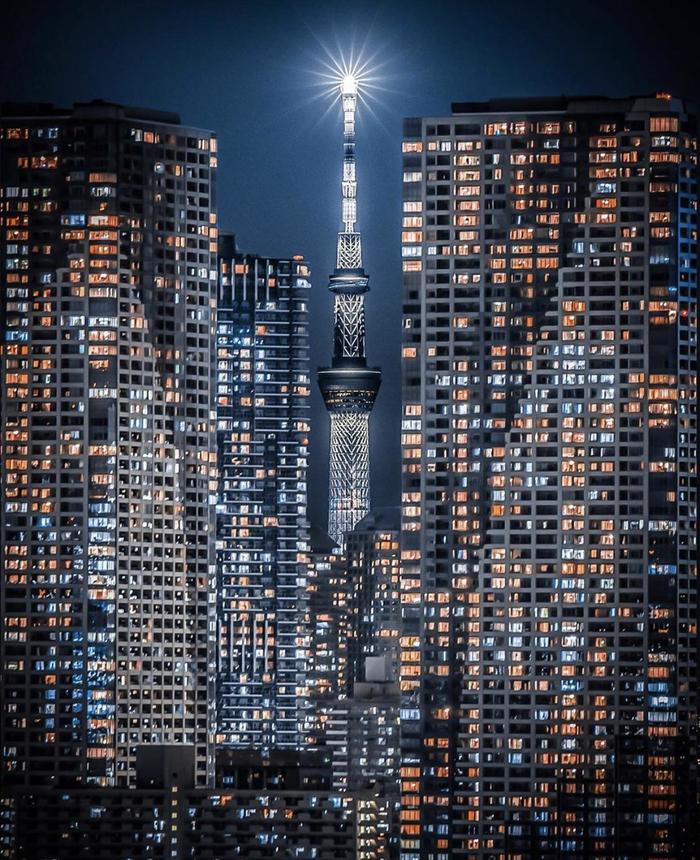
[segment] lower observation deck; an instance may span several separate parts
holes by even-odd
[[[381,383],[381,369],[354,365],[349,363],[345,366],[336,366],[318,370],[318,381],[320,390],[327,408],[329,412],[371,412]]]
[[[329,282],[329,287],[330,291],[336,294],[345,294],[358,295],[369,291],[369,279],[362,268],[354,269],[336,269],[330,277]]]

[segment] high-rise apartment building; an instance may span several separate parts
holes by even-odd
[[[209,132],[182,126],[178,116],[96,102],[63,110],[45,105],[5,105],[0,113],[0,176],[1,382],[0,561],[2,782],[4,786],[130,785],[133,779],[136,745],[186,743],[195,747],[197,785],[213,774],[212,727],[215,619],[213,615],[215,452],[212,379],[213,314],[216,295],[215,137]]]
[[[217,509],[218,621],[218,742],[263,750],[297,747],[306,693],[307,636],[305,610],[308,531],[306,516],[310,381],[309,372],[308,323],[309,266],[300,256],[284,260],[237,253],[230,236],[221,245],[216,351],[219,488]]]
[[[363,268],[361,235],[357,227],[357,187],[355,149],[355,122],[358,94],[358,82],[348,74],[340,86],[344,123],[344,148],[341,190],[341,212],[343,228],[337,237],[336,268],[331,276],[329,288],[334,295],[334,347],[332,365],[318,372],[319,385],[330,419],[329,498],[328,533],[341,546],[345,536],[370,510],[369,419],[381,381],[380,369],[368,367],[365,350],[365,322],[364,295],[369,289],[369,279]]]
[[[386,831],[390,841],[389,854],[394,858],[398,844],[399,696],[397,677],[400,611],[399,595],[399,508],[378,508],[362,519],[346,537],[345,552],[341,553],[333,541],[322,533],[314,533],[308,576],[309,651],[308,670],[309,708],[305,720],[304,743],[322,754],[330,764],[331,787],[336,790],[353,792],[372,786],[379,788],[386,800]]]
[[[310,704],[306,742],[313,742],[310,737],[327,722],[322,715],[337,702],[352,695],[355,683],[370,680],[366,676],[366,659],[373,658],[375,667],[382,663],[382,678],[374,678],[381,684],[396,680],[398,665],[400,613],[399,570],[399,508],[378,508],[360,521],[353,531],[346,534],[346,552],[341,552],[331,539],[320,530],[313,530],[307,580],[306,625],[309,637],[307,672]]]
[[[345,734],[333,728],[333,712],[339,699],[346,699],[352,688],[350,657],[350,641],[352,636],[351,587],[347,575],[346,560],[333,540],[322,530],[311,527],[310,549],[306,580],[307,598],[305,602],[306,626],[309,636],[307,671],[309,706],[304,722],[303,745],[327,750],[332,757],[344,756]]]
[[[351,589],[350,602],[350,616],[352,631],[348,652],[352,682],[365,681],[365,662],[367,657],[386,657],[387,680],[397,681],[400,626],[400,587],[399,576],[400,508],[396,507],[373,508],[346,536],[347,581]]]
[[[522,100],[453,105],[453,116],[406,120],[404,132],[403,320],[402,720],[402,859],[692,856],[693,728],[697,720],[697,120],[683,102],[661,93],[654,98]]]
[[[309,707],[305,720],[303,742],[320,753],[330,764],[331,786],[336,790],[353,792],[373,785],[380,788],[387,802],[387,832],[390,836],[390,856],[394,856],[397,843],[397,826],[399,739],[399,689],[395,679],[398,661],[400,609],[399,596],[399,508],[379,508],[362,519],[351,532],[346,533],[345,551],[341,552],[332,539],[314,530],[307,583],[309,643],[308,673]]]
[[[333,698],[346,695],[351,686],[350,643],[352,632],[351,585],[348,581],[346,559],[332,540],[321,530],[312,528],[307,580],[307,596],[306,607],[308,614],[309,644],[308,679],[311,698]]]

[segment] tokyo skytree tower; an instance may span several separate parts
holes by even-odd
[[[328,534],[341,546],[345,536],[370,510],[369,418],[381,381],[381,370],[367,366],[365,351],[365,326],[364,295],[369,288],[362,262],[361,235],[357,227],[357,190],[355,148],[355,118],[357,105],[358,85],[354,75],[346,74],[340,86],[344,123],[344,150],[342,180],[342,230],[338,233],[336,268],[330,277],[329,288],[334,295],[334,350],[331,366],[318,371],[319,386],[330,418],[330,450]]]

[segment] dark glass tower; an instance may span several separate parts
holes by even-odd
[[[318,377],[320,389],[330,416],[329,504],[328,533],[339,546],[344,537],[370,510],[369,418],[381,381],[380,369],[368,367],[365,354],[365,328],[364,295],[368,290],[368,278],[362,266],[361,234],[356,230],[357,214],[356,202],[357,190],[355,152],[355,116],[357,104],[357,82],[348,75],[341,86],[341,95],[344,117],[344,152],[342,182],[342,214],[343,230],[338,234],[336,268],[330,279],[329,288],[335,297],[334,353],[331,367],[319,371]]]
[[[309,373],[308,324],[309,267],[302,257],[275,259],[237,252],[232,241],[222,241],[221,249],[216,352],[219,492],[217,505],[218,641],[218,742],[228,746],[257,748],[267,755],[274,748],[298,748],[298,731],[306,698],[306,627],[305,612],[308,533],[306,518],[310,382]]]

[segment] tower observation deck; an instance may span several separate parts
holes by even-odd
[[[369,279],[363,270],[361,236],[357,226],[357,189],[355,147],[355,123],[358,89],[357,82],[352,75],[346,75],[340,87],[344,122],[344,150],[342,180],[342,230],[338,233],[336,267],[330,278],[329,288],[334,295],[334,348],[331,366],[318,371],[319,386],[330,418],[330,445],[328,533],[340,546],[346,534],[370,511],[369,418],[381,381],[380,368],[368,367],[365,352],[365,322],[364,295],[368,290]]]

